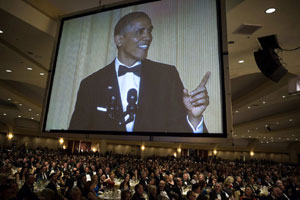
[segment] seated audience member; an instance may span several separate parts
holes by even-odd
[[[11,179],[4,174],[0,174],[0,194],[1,200],[13,200],[17,198],[17,195],[19,191],[18,189],[18,185],[16,184],[15,180]]]
[[[234,192],[233,190],[233,186],[234,178],[231,176],[229,176],[225,179],[224,183],[224,187],[223,191],[229,196],[229,198],[233,197]]]
[[[58,196],[56,196],[54,191],[48,188],[45,188],[42,192],[42,196],[44,200],[55,200],[60,199],[56,197]]]
[[[121,200],[131,200],[131,195],[130,191],[126,190],[123,190],[121,193]]]
[[[132,200],[145,200],[144,195],[144,189],[142,184],[137,184],[135,187],[135,192],[132,198]]]
[[[115,182],[114,178],[115,180],[115,174],[116,173],[112,172],[109,174],[109,178],[104,181],[107,183],[107,188],[109,189],[113,189],[115,184],[114,180]]]
[[[188,191],[186,197],[187,200],[197,200],[197,199],[196,195],[194,191]]]
[[[149,200],[158,200],[157,190],[156,185],[150,185],[148,186]]]
[[[78,187],[81,191],[83,194],[85,183],[86,185],[87,179],[86,181],[86,176],[87,175],[83,174],[79,177],[79,181],[78,179],[77,184]]]
[[[240,200],[256,200],[254,193],[253,193],[251,188],[248,186],[246,186],[245,189],[244,195],[240,197]]]
[[[148,179],[145,171],[142,171],[141,174],[141,178],[139,184],[143,185],[144,191],[147,191],[148,187],[147,189],[148,185]]]
[[[96,188],[96,183],[91,181],[87,181],[84,187],[83,196],[88,200],[96,200],[98,199],[94,190],[95,186]]]
[[[178,197],[179,200],[182,200],[183,199],[182,192],[183,194],[182,184],[183,186],[182,179],[177,177],[175,180],[175,186],[172,191],[176,193]]]
[[[22,187],[18,193],[17,198],[19,200],[37,200],[39,199],[34,192],[34,188],[33,185],[35,181],[35,179],[34,175],[30,174],[28,174],[25,179],[25,182]]]
[[[166,190],[166,184],[164,180],[161,180],[159,183],[159,187],[157,193],[159,197],[159,198],[164,199],[170,199],[170,191]]]
[[[220,183],[217,183],[214,188],[210,193],[210,200],[228,200],[229,198],[230,197],[225,195],[227,194],[222,191],[222,187]]]
[[[71,189],[70,194],[70,200],[81,200],[82,198],[82,194],[79,188],[77,187],[75,187]]]
[[[120,190],[130,190],[130,175],[128,174],[126,174],[126,176],[124,180],[120,185]]]
[[[93,174],[95,175],[92,175],[92,181],[91,179],[92,182],[95,186],[94,190],[97,197],[98,197],[99,187],[98,182],[98,178],[97,174]]]
[[[198,183],[194,184],[192,186],[192,191],[195,193],[196,197],[197,200],[206,200],[209,199],[205,196],[207,195],[204,195],[202,191],[203,191],[204,188],[203,187],[202,188],[203,184],[199,185],[201,184]]]

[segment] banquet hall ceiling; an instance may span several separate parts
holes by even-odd
[[[273,82],[262,75],[255,62],[253,54],[259,47],[257,38],[268,35],[276,34],[281,47],[285,49],[292,49],[300,46],[300,0],[226,0],[227,32],[228,37],[229,67],[231,86],[233,121],[233,137],[235,142],[256,139],[261,146],[284,145],[300,140],[300,95],[288,95],[288,82],[290,78],[300,75],[300,50],[278,52],[289,73],[278,83]],[[48,72],[50,68],[52,52],[55,45],[55,38],[58,22],[61,16],[99,7],[99,2],[104,6],[112,3],[125,2],[120,0],[19,0],[0,0],[0,28],[3,32],[0,37],[0,133],[9,130],[16,133],[18,129],[35,129],[40,123]],[[261,27],[252,34],[237,34],[236,30],[242,25],[256,25]],[[277,11],[271,14],[266,14],[265,9],[275,7]],[[244,63],[239,63],[238,60],[244,60]]]

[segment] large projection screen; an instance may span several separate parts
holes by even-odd
[[[48,99],[46,105],[43,131],[48,132],[84,132],[105,134],[116,133],[122,135],[140,135],[187,136],[226,137],[226,115],[224,91],[224,81],[221,38],[218,0],[163,0],[128,6],[99,12],[64,18],[62,23],[56,51],[49,89]],[[197,87],[206,73],[210,71],[210,76],[206,84],[209,100],[209,104],[203,114],[203,120],[208,132],[203,134],[185,133],[181,131],[166,132],[163,130],[155,132],[146,130],[129,132],[113,129],[109,131],[99,129],[69,130],[70,122],[74,111],[81,82],[89,76],[113,62],[118,54],[114,38],[114,28],[120,18],[129,13],[138,11],[146,13],[151,19],[153,27],[152,34],[153,38],[148,53],[147,59],[160,63],[171,65],[176,68],[184,87],[191,91]],[[170,97],[166,96],[170,102],[174,100]],[[87,96],[91,100],[94,96]],[[103,109],[107,105],[101,105]],[[89,116],[82,116],[88,119]]]

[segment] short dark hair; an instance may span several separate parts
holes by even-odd
[[[130,23],[136,19],[141,18],[146,18],[150,20],[151,21],[150,17],[145,13],[143,12],[131,12],[122,17],[117,23],[114,30],[114,36],[121,34],[124,34],[124,30]]]

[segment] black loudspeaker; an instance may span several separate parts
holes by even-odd
[[[267,36],[258,38],[258,40],[263,50],[264,49],[269,49],[269,48],[273,49],[277,49],[277,48],[281,49],[278,43],[277,36],[275,35],[271,35]]]
[[[277,54],[272,48],[267,48],[269,49],[259,50],[255,52],[254,53],[255,60],[258,67],[265,76],[272,80],[276,82],[279,82],[283,76],[287,73],[287,70],[283,67]]]

